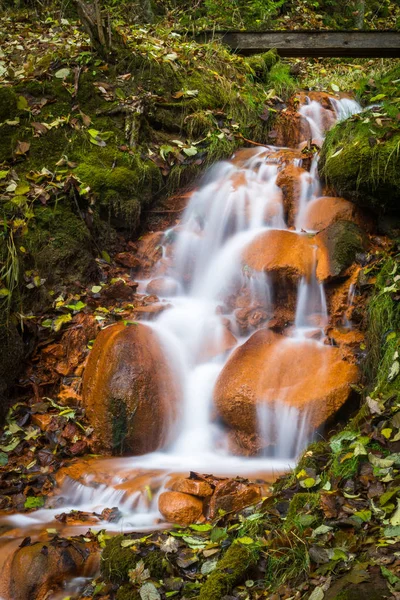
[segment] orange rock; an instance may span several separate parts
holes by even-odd
[[[306,170],[301,167],[290,164],[280,171],[277,178],[277,185],[282,189],[284,203],[285,217],[287,223],[289,227],[293,226],[295,222],[299,207],[302,184],[302,177],[310,178],[310,176]]]
[[[85,562],[89,557],[91,550],[90,545],[79,542],[70,542],[66,544],[61,540],[60,543],[47,544],[38,542],[18,548],[13,557],[10,566],[9,597],[15,600],[43,600],[49,597],[49,593],[58,589],[68,577],[85,573]],[[97,561],[92,562],[91,572],[86,571],[86,575],[94,575],[95,571],[99,564],[99,554],[97,553]]]
[[[243,483],[232,479],[226,481],[222,481],[217,484],[213,495],[210,499],[208,517],[213,520],[218,514],[220,510],[227,512],[237,512],[248,506],[256,503],[261,500],[260,488],[256,485]]]
[[[126,326],[118,324],[102,330],[96,340],[85,370],[83,381],[83,401],[88,419],[102,445],[103,450],[116,454],[129,453],[137,455],[153,451],[164,446],[171,438],[180,400],[181,392],[175,380],[175,374],[167,359],[156,332],[146,325],[140,323],[136,325]]]
[[[31,420],[32,424],[38,426],[42,431],[46,431],[47,428],[51,421],[53,417],[53,415],[47,414],[32,414],[31,416]]]
[[[342,198],[336,197],[320,197],[309,202],[307,206],[303,225],[304,229],[314,231],[321,231],[331,224],[340,220],[351,221],[365,228],[370,228],[369,219],[361,213],[360,209],[354,204]]]
[[[214,357],[215,357],[228,351],[235,347],[237,343],[236,337],[232,334],[230,330],[225,327],[222,330],[221,335],[215,335],[215,332],[210,332],[210,335],[206,336],[206,340],[200,349],[198,353],[197,359],[201,361],[207,361]]]
[[[174,279],[166,277],[160,277],[150,281],[147,285],[146,290],[147,293],[156,295],[157,296],[173,296],[177,294],[178,290],[178,283]]]
[[[257,410],[259,406],[273,406],[278,399],[281,406],[298,408],[300,415],[307,414],[307,426],[310,431],[317,429],[343,405],[351,391],[350,384],[356,382],[359,376],[357,367],[343,360],[339,349],[321,344],[312,340],[298,341],[283,337],[264,329],[258,331],[244,344],[233,352],[217,381],[214,393],[214,401],[218,413],[230,430],[236,430],[250,434],[258,434]],[[274,440],[264,440],[264,444],[271,444]]]
[[[197,497],[184,493],[173,491],[162,492],[159,498],[158,506],[161,513],[166,520],[171,523],[176,523],[180,525],[187,525],[195,523],[203,519],[203,502]]]
[[[243,264],[256,271],[263,271],[276,273],[283,277],[296,280],[303,276],[310,276],[314,261],[314,248],[315,242],[306,235],[284,230],[268,230],[255,238],[247,247],[242,256],[242,260]]]
[[[213,492],[212,487],[205,481],[201,481],[193,479],[186,478],[181,476],[176,476],[169,481],[166,486],[168,490],[189,494],[195,496],[204,497],[211,496]]]
[[[140,260],[130,252],[122,252],[120,253],[115,255],[115,260],[121,265],[128,268],[138,268],[142,265],[141,264]]]

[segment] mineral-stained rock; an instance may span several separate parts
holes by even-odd
[[[213,492],[212,488],[206,481],[202,481],[193,479],[186,478],[181,476],[178,476],[171,479],[171,481],[167,483],[167,488],[173,491],[180,492],[193,495],[193,496],[206,497],[211,496]]]
[[[159,509],[164,518],[169,522],[184,525],[195,523],[203,519],[203,503],[201,499],[190,494],[174,491],[168,491],[162,493],[159,498]]]
[[[351,391],[350,385],[358,380],[358,368],[342,359],[342,355],[339,349],[311,340],[300,341],[287,338],[263,329],[254,333],[250,339],[233,353],[217,380],[214,395],[216,410],[230,431],[239,431],[251,436],[259,433],[257,412],[262,407],[273,415],[276,401],[280,407],[298,411],[300,420],[304,419],[307,429],[311,431],[317,429],[343,405]],[[273,443],[275,435],[273,427],[269,439],[264,439],[264,446]],[[246,436],[242,436],[242,445],[245,444]]]
[[[250,485],[233,479],[229,479],[225,481],[221,481],[217,484],[213,495],[209,504],[209,518],[212,519],[216,517],[221,509],[226,512],[237,512],[245,507],[256,503],[261,499],[260,488],[256,485]]]
[[[63,583],[68,576],[81,574],[90,553],[90,546],[79,542],[63,543],[47,543],[38,542],[20,547],[15,553],[11,561],[9,589],[10,597],[14,600],[43,600],[48,597],[50,590],[57,589],[58,585]],[[98,566],[98,560],[92,566],[91,572],[85,573],[89,575],[93,574]]]
[[[165,351],[155,331],[148,326],[138,323],[130,326],[119,324],[103,329],[98,336],[88,361],[83,380],[83,401],[89,421],[94,428],[103,450],[118,454],[124,453],[143,454],[160,448],[168,442],[173,435],[173,428],[177,415],[181,390],[176,382],[174,370],[167,359]]]

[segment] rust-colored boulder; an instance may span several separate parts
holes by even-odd
[[[203,514],[203,501],[199,498],[185,493],[174,491],[167,491],[160,495],[158,504],[159,510],[163,517],[170,523],[176,523],[180,525],[188,525],[204,519]]]
[[[174,371],[166,357],[166,353],[155,331],[146,325],[140,323],[129,326],[118,324],[102,330],[96,340],[84,373],[83,384],[83,401],[88,419],[94,428],[103,450],[117,454],[128,453],[136,455],[147,453],[163,447],[171,438],[179,404],[180,390],[176,380]]]
[[[254,484],[248,484],[232,479],[221,481],[217,484],[213,495],[209,503],[208,516],[212,520],[218,515],[220,510],[227,512],[237,512],[248,506],[256,503],[261,500],[260,487]]]
[[[275,402],[279,402],[279,406],[297,409],[300,417],[304,416],[308,430],[312,431],[318,428],[342,406],[351,392],[350,384],[358,381],[358,370],[356,366],[343,360],[339,349],[310,340],[299,341],[284,337],[265,329],[258,331],[244,344],[233,352],[217,381],[214,393],[214,400],[217,412],[230,430],[251,434],[260,434],[258,414],[259,407],[274,408]],[[263,446],[273,443],[274,439],[263,440]]]
[[[69,543],[51,543],[47,544],[39,542],[18,548],[11,560],[9,580],[9,598],[13,600],[43,600],[48,597],[51,591],[57,591],[58,587],[69,577],[83,574],[86,562],[91,552],[90,545],[74,541]],[[92,563],[92,570],[84,574],[93,576],[98,566],[98,560]]]
[[[282,277],[288,278],[296,281],[303,276],[310,276],[314,262],[315,252],[314,248],[315,242],[306,235],[286,230],[267,230],[258,236],[247,246],[242,255],[242,261],[244,265],[255,271],[264,271],[277,274]]]
[[[308,203],[306,209],[302,226],[304,229],[317,232],[321,231],[333,223],[341,220],[353,222],[361,226],[369,228],[370,224],[368,218],[362,214],[360,210],[356,205],[349,201],[339,197],[331,197],[326,196],[317,198]]]
[[[173,491],[180,492],[193,495],[193,496],[206,497],[211,496],[213,492],[212,488],[206,481],[202,481],[193,479],[186,478],[181,476],[176,476],[171,479],[167,484],[167,488]]]
[[[179,289],[179,286],[176,280],[168,277],[159,277],[154,279],[153,279],[147,284],[146,291],[147,293],[156,295],[157,296],[173,296],[177,294]]]
[[[303,168],[290,163],[278,173],[277,184],[282,191],[285,217],[287,223],[289,227],[294,226],[299,207],[303,180],[310,181],[312,176]]]

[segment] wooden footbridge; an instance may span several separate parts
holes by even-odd
[[[240,31],[205,31],[195,36],[196,41],[203,42],[218,39],[228,46],[234,51],[241,54],[253,54],[267,51],[275,47],[280,55],[286,57],[329,57],[400,58],[400,31],[330,31],[326,30],[312,31],[301,30],[289,31],[275,31],[260,32]]]

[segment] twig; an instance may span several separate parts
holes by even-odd
[[[242,139],[246,142],[253,145],[263,147],[265,147],[265,144],[257,143],[244,137],[242,134],[234,134],[234,136]]]

